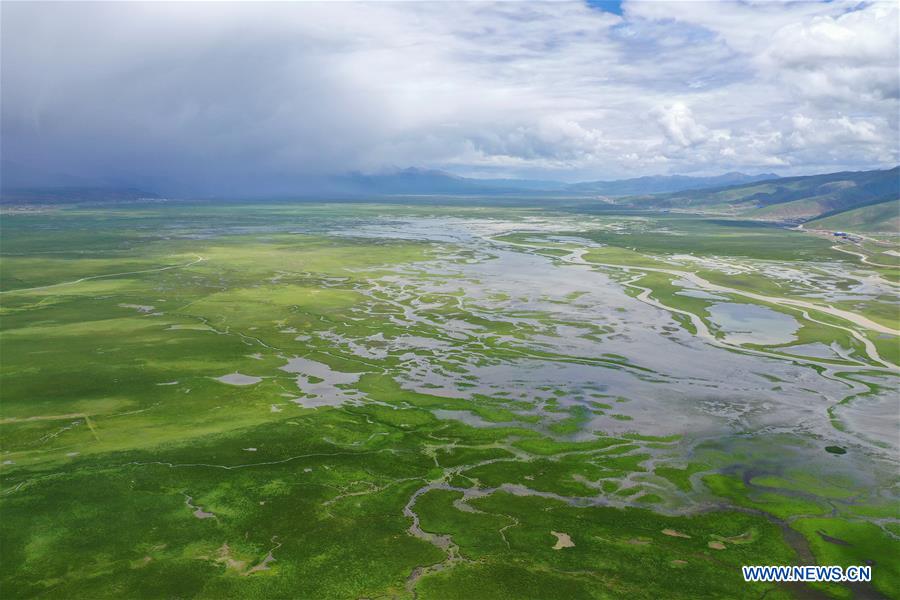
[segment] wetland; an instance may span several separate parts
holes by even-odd
[[[898,499],[900,315],[900,256],[883,250],[876,265],[803,231],[673,214],[603,212],[567,206],[495,206],[475,200],[453,203],[137,204],[112,207],[71,206],[4,215],[0,221],[0,433],[1,583],[4,597],[64,598],[137,597],[495,598],[899,597],[900,503]],[[758,564],[874,565],[871,585],[745,583],[739,567]]]

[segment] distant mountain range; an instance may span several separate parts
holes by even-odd
[[[709,177],[694,177],[677,175],[667,176],[648,176],[623,180],[583,182],[570,185],[566,187],[569,191],[594,193],[608,196],[628,196],[677,192],[715,187],[736,185],[768,180],[777,179],[778,175],[771,173],[752,175],[736,172],[730,172],[722,175]]]
[[[299,178],[292,183],[282,183],[281,191],[270,194],[259,192],[258,197],[337,199],[359,199],[395,196],[476,196],[541,199],[572,198],[593,201],[601,200],[616,206],[654,210],[674,210],[725,215],[764,220],[799,223],[829,218],[824,224],[844,222],[836,216],[849,211],[857,211],[846,217],[860,229],[895,231],[900,207],[900,167],[890,169],[780,178],[772,173],[751,175],[735,172],[712,177],[668,176],[650,176],[620,180],[567,183],[549,180],[467,178],[441,171],[412,168],[378,174],[354,173],[327,177]],[[68,175],[52,175],[12,165],[4,160],[0,180],[0,200],[7,203],[115,202],[158,197],[141,186],[84,180]],[[253,198],[236,192],[230,196],[241,199]]]
[[[747,183],[776,178],[774,174],[747,175],[742,173],[729,173],[713,177],[663,176],[652,176],[610,181],[591,181],[572,184],[550,180],[468,178],[437,170],[410,168],[391,172],[376,174],[353,173],[336,176],[296,178],[293,183],[281,182],[275,196],[317,196],[326,198],[392,195],[554,195],[619,197],[623,196],[665,193]],[[5,198],[34,196],[34,190],[40,190],[39,197],[46,197],[51,190],[80,191],[80,194],[97,193],[101,190],[146,189],[148,185],[138,185],[113,181],[97,181],[65,174],[47,172],[4,160],[0,180],[0,190]],[[260,190],[260,196],[270,195],[266,190]]]
[[[122,187],[61,186],[53,187],[3,188],[0,192],[0,204],[62,204],[126,202],[159,198],[157,194],[134,188]]]
[[[652,176],[610,181],[592,181],[571,184],[550,180],[504,179],[482,179],[461,177],[442,171],[411,168],[390,173],[372,175],[354,174],[330,178],[324,186],[332,191],[348,194],[424,195],[445,194],[488,194],[550,193],[568,195],[596,195],[613,197],[674,192],[774,179],[779,176],[772,173],[753,175],[734,172],[712,177],[664,176]]]
[[[312,188],[317,189],[319,194],[352,196],[375,195],[477,195],[512,194],[519,192],[544,191],[556,191],[565,186],[558,182],[545,181],[492,179],[479,179],[457,176],[443,171],[409,168],[388,173],[374,174],[353,173],[318,179],[312,183]]]
[[[106,202],[129,201],[145,198],[158,198],[157,194],[131,182],[121,182],[114,179],[102,180],[42,169],[38,167],[4,159],[0,164],[0,202],[7,203],[38,204],[57,204],[87,202]]]

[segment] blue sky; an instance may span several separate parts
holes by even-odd
[[[471,176],[553,178],[567,180],[608,179],[651,174],[714,174],[733,170],[795,174],[888,166],[898,163],[898,6],[896,2],[623,2],[390,3],[2,3],[2,133],[5,164],[26,165],[32,174],[62,173],[87,180],[135,181],[165,190],[259,189],[295,185],[305,177],[352,171],[376,172],[411,166],[442,169]]]
[[[620,0],[587,0],[586,4],[591,8],[619,15],[622,15],[622,6],[623,2]]]

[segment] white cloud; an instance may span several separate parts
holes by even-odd
[[[805,148],[821,146],[827,146],[831,147],[840,146],[846,151],[848,145],[856,144],[865,146],[872,145],[877,145],[886,141],[879,132],[884,129],[884,123],[879,123],[874,120],[861,118],[853,119],[843,116],[837,118],[817,119],[812,119],[798,113],[792,118],[793,129],[789,137],[794,148]]]
[[[865,102],[896,101],[900,93],[900,69],[897,25],[899,17],[897,2],[870,5],[863,9],[836,16],[828,15],[817,16],[808,21],[790,24],[775,32],[771,42],[760,57],[761,66],[772,73],[780,83],[789,86],[802,97],[811,101],[826,104],[835,99],[842,100],[851,107]]]
[[[695,120],[690,108],[680,101],[671,105],[659,107],[652,112],[666,136],[671,141],[684,147],[694,146],[707,140],[709,136],[709,130]]]

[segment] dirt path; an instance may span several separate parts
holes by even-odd
[[[888,268],[898,268],[898,265],[887,265],[880,263],[876,263],[869,260],[868,259],[867,255],[849,250],[842,247],[838,245],[832,245],[831,249],[856,256],[860,258],[861,262],[872,266]]]
[[[67,419],[84,420],[96,441],[100,440],[96,429],[88,414],[84,413],[68,413],[59,415],[41,415],[23,418],[12,417],[0,419],[0,425],[22,422],[53,420],[63,420]]]
[[[85,281],[105,278],[162,271],[180,268],[186,268],[207,259],[199,255],[195,255],[196,259],[185,264],[173,265],[162,267],[126,272],[115,273],[85,277],[75,280],[40,286],[0,291],[0,294],[4,294],[42,290],[57,287],[77,284]]]

